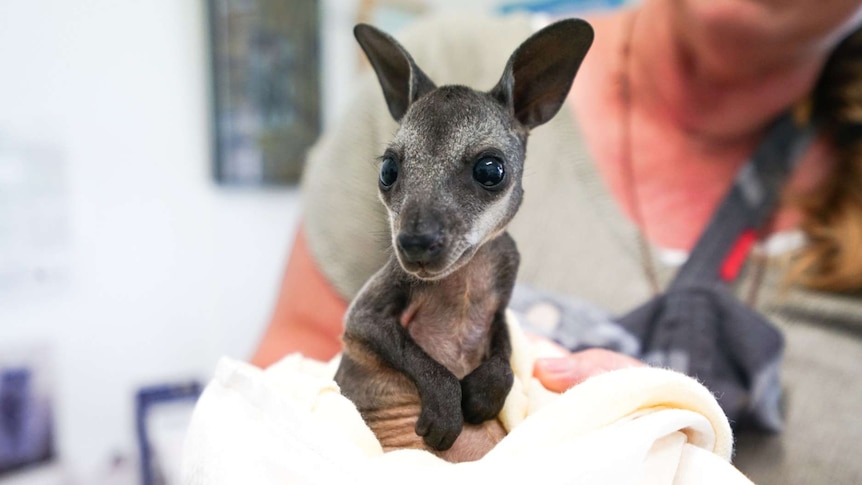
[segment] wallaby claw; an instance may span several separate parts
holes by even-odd
[[[422,436],[425,443],[430,447],[438,451],[444,451],[452,447],[462,430],[463,426],[463,417],[461,413],[460,406],[451,406],[424,406],[416,425],[416,431],[417,435]]]

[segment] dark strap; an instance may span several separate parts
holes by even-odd
[[[668,287],[668,291],[684,287],[701,286],[719,282],[720,269],[741,236],[747,232],[761,228],[769,219],[774,209],[784,183],[814,138],[814,130],[809,125],[803,126],[796,122],[791,113],[785,113],[772,124],[766,136],[747,163],[738,173],[732,187],[684,264]]]
[[[784,342],[782,333],[763,316],[737,300],[725,282],[731,280],[723,272],[729,254],[739,261],[744,261],[736,247],[740,240],[753,241],[754,232],[765,224],[772,214],[784,183],[813,138],[813,128],[797,126],[790,114],[784,114],[773,124],[750,160],[742,169],[687,260],[665,292],[618,319],[618,323],[639,341],[639,358],[653,365],[669,367],[696,377],[715,393],[723,410],[736,427],[751,426],[776,432],[782,428],[780,371]]]

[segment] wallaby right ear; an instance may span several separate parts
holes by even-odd
[[[384,94],[390,113],[396,121],[400,121],[410,105],[423,95],[433,90],[436,86],[418,67],[408,52],[392,37],[376,28],[366,24],[358,24],[354,29],[354,35],[367,56],[376,73]]]
[[[571,87],[574,77],[589,49],[592,43],[594,35],[592,27],[585,21],[580,19],[566,19],[552,24],[537,32],[521,44],[510,57],[502,77],[496,86],[491,90],[491,94],[508,107],[513,116],[523,125],[530,129],[549,121],[560,109]]]

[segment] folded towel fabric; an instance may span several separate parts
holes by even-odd
[[[322,363],[294,354],[265,370],[231,359],[223,358],[196,407],[186,440],[182,475],[184,484],[401,483],[471,483],[497,480],[501,483],[552,483],[672,484],[751,483],[729,463],[733,447],[729,424],[713,396],[701,384],[682,374],[658,368],[629,368],[598,375],[560,395],[545,390],[531,375],[535,348],[527,342],[516,323],[511,323],[515,383],[500,418],[510,433],[479,462],[452,464],[422,450],[401,450],[385,453],[351,402],[342,396],[332,378],[338,362]]]

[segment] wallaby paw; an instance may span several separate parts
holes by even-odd
[[[438,451],[444,451],[449,449],[454,443],[461,432],[463,427],[463,418],[459,408],[455,407],[444,411],[430,409],[426,407],[422,411],[416,425],[416,431],[417,435],[422,436],[425,443],[430,447]]]
[[[461,403],[464,419],[467,423],[478,424],[496,417],[501,411],[513,383],[513,373],[509,364],[501,359],[491,359],[484,362],[461,381],[462,399]]]
[[[424,442],[430,447],[438,451],[444,451],[450,449],[462,431],[464,420],[461,410],[461,395],[460,388],[455,387],[452,392],[439,394],[433,399],[423,400],[421,412],[415,428],[416,434],[423,437]]]

